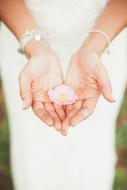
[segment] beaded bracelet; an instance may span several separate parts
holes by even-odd
[[[34,29],[30,29],[32,30],[27,30],[21,37],[19,41],[20,43],[20,49],[19,47],[18,51],[20,54],[24,54],[24,49],[28,42],[32,40],[34,40],[38,42],[39,41],[43,39],[42,35],[42,31],[40,30]]]
[[[101,30],[97,29],[93,29],[88,33],[101,33],[99,34],[103,35],[103,37],[107,40],[108,46],[107,53],[110,54],[110,44],[111,42],[109,36]]]

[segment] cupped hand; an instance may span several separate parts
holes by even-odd
[[[57,130],[60,130],[62,122],[65,116],[65,113],[63,107],[55,104],[50,101],[46,92],[50,89],[55,86],[63,83],[63,76],[60,63],[59,62],[58,58],[54,52],[49,48],[48,51],[43,51],[37,55],[37,54],[31,57],[28,61],[28,62],[20,73],[19,78],[20,94],[22,99],[25,104],[23,109],[27,109],[31,106],[33,110],[34,113],[43,121],[48,125],[50,126],[54,126]]]
[[[69,127],[70,126],[74,126],[88,117],[92,114],[96,106],[99,96],[102,94],[105,99],[110,102],[114,102],[115,101],[112,96],[112,90],[111,85],[106,68],[104,66],[101,61],[99,57],[96,53],[84,53],[79,51],[75,53],[74,53],[71,58],[66,76],[65,83],[66,84],[70,85],[74,88],[76,93],[78,97],[78,101],[72,105],[68,105],[66,108],[67,117],[64,119],[63,124],[61,131],[62,135],[67,135],[67,131]]]

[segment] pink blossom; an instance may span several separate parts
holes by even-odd
[[[73,88],[67,85],[59,85],[57,86],[56,86],[52,89],[48,91],[48,95],[51,101],[52,101],[59,105],[67,105],[75,103],[75,102],[77,99],[77,97],[74,90],[73,89]]]

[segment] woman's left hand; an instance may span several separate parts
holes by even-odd
[[[63,124],[61,132],[62,134],[67,135],[67,131],[69,127],[69,126],[73,126],[77,125],[77,124],[90,116],[93,112],[96,106],[100,94],[102,94],[105,99],[110,102],[114,102],[115,101],[112,96],[112,91],[110,82],[106,68],[104,66],[100,60],[99,56],[95,53],[91,52],[90,53],[86,53],[82,51],[78,51],[72,55],[68,69],[65,81],[65,84],[71,85],[75,90],[76,93],[78,97],[78,101],[75,103],[66,107],[66,110],[67,116],[63,122]]]

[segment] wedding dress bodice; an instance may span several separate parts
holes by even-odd
[[[58,55],[62,65],[64,74],[65,75],[68,63],[69,60],[71,55],[79,48],[83,40],[85,39],[93,25],[97,17],[103,9],[109,0],[26,0],[26,3],[36,21],[38,22],[41,27],[43,32],[43,36],[50,44],[52,48],[57,54]]]
[[[51,38],[52,35],[55,40],[61,39],[61,36],[63,40],[64,36],[66,41],[73,39],[77,36],[81,36],[83,34],[85,35],[86,31],[87,33],[91,27],[97,16],[109,0],[58,0],[26,0],[26,3],[31,11],[33,15],[43,29],[44,33],[46,31]]]

